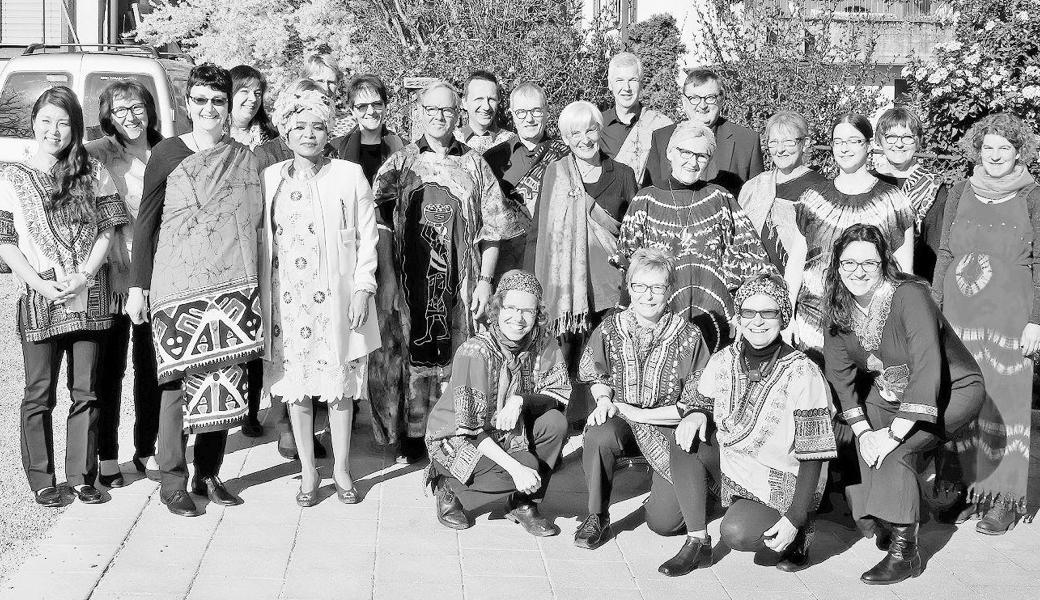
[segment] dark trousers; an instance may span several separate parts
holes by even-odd
[[[766,549],[764,533],[778,522],[782,515],[773,508],[753,500],[740,498],[735,500],[728,509],[720,527],[722,541],[731,549],[744,552],[758,552]]]
[[[188,473],[186,458],[187,435],[183,433],[183,394],[180,380],[162,386],[159,426],[159,451],[157,457],[161,473],[161,484],[162,492],[167,495],[175,491],[187,489]],[[196,477],[217,476],[224,454],[227,437],[227,430],[196,434],[193,463]]]
[[[132,336],[132,362],[134,370],[134,401],[135,417],[133,430],[134,436],[135,456],[154,456],[159,425],[160,392],[157,377],[157,369],[150,322],[146,322],[139,325],[133,325],[127,315],[114,315],[113,325],[106,333],[99,350],[96,388],[99,407],[98,442],[98,455],[101,460],[118,460],[118,431],[120,419],[122,384],[126,369],[129,344]]]
[[[247,423],[258,421],[257,418],[263,385],[263,358],[258,358],[248,362],[246,366],[248,383],[247,392]],[[284,407],[281,412],[285,413]]]
[[[523,416],[531,450],[512,453],[511,456],[526,467],[538,470],[541,478],[542,486],[530,499],[538,500],[543,497],[551,476],[552,470],[559,461],[568,430],[567,421],[562,412],[556,409],[549,409],[537,415],[524,411]],[[458,497],[464,508],[471,510],[514,494],[517,490],[511,477],[500,465],[483,455],[474,469],[470,483],[465,484],[452,476],[448,470],[434,460],[433,464],[439,475],[445,476],[445,483]]]
[[[97,475],[97,432],[98,410],[95,392],[95,375],[97,360],[99,334],[92,332],[79,332],[39,342],[22,342],[25,376],[25,389],[20,411],[22,462],[30,487],[34,492],[55,485],[52,413],[56,403],[56,393],[62,357],[67,356],[68,388],[72,399],[67,422],[66,453],[65,471],[69,485],[75,486],[93,483]]]
[[[650,496],[645,506],[646,521],[649,528],[657,534],[666,536],[683,534],[689,531],[700,531],[706,528],[707,475],[718,481],[720,477],[719,449],[713,436],[708,442],[696,441],[690,453],[682,449],[675,443],[674,428],[660,426],[669,440],[669,465],[672,483],[655,471],[652,477]]]

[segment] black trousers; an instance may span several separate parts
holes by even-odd
[[[758,552],[766,549],[764,533],[776,524],[782,516],[777,510],[754,500],[741,498],[735,500],[727,510],[720,527],[722,541],[731,549],[744,552]]]
[[[154,456],[159,426],[160,392],[157,377],[156,357],[152,340],[151,324],[147,322],[134,326],[127,315],[114,315],[112,327],[108,330],[100,347],[97,374],[97,393],[99,408],[98,443],[98,455],[100,460],[117,460],[119,456],[118,433],[120,418],[122,384],[126,369],[129,345],[132,336],[132,362],[134,370],[134,401],[135,417],[133,430],[134,436],[135,456]]]
[[[161,474],[161,493],[168,495],[175,491],[187,489],[188,473],[186,458],[186,449],[188,437],[183,431],[183,394],[180,380],[162,386],[159,426],[159,451],[157,457]],[[196,477],[214,476],[218,475],[224,454],[227,438],[227,430],[196,434],[193,463]]]
[[[25,378],[25,389],[20,411],[21,449],[22,462],[30,487],[34,492],[55,485],[52,413],[56,403],[56,393],[62,357],[67,356],[68,389],[72,400],[67,421],[65,472],[68,483],[73,486],[93,483],[97,475],[97,432],[98,412],[95,375],[100,334],[95,332],[78,332],[39,342],[22,341]]]
[[[539,471],[542,486],[530,499],[538,500],[543,497],[551,476],[552,470],[559,461],[568,430],[567,419],[561,411],[554,408],[546,410],[540,414],[527,412],[522,413],[531,450],[510,454],[513,458],[525,466]],[[471,481],[467,484],[460,481],[436,461],[432,461],[437,473],[445,478],[445,484],[456,494],[465,509],[472,509],[504,498],[516,492],[516,487],[511,477],[503,468],[486,456],[481,456],[474,470]]]
[[[248,362],[246,367],[248,380],[247,397],[247,423],[256,421],[258,413],[263,383],[263,358],[258,358]],[[283,407],[282,412],[286,413]]]

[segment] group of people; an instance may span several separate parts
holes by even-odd
[[[301,462],[300,506],[319,503],[317,459],[331,449],[337,498],[348,505],[363,501],[350,473],[351,431],[359,402],[370,405],[375,440],[396,448],[402,464],[425,460],[440,524],[468,529],[473,509],[504,499],[506,517],[538,537],[561,532],[539,509],[573,423],[583,424],[582,465],[588,488],[588,513],[573,536],[576,546],[593,550],[609,539],[612,482],[621,459],[641,454],[653,470],[645,511],[648,527],[662,535],[686,535],[682,548],[659,571],[675,577],[712,564],[707,508],[716,501],[726,508],[720,534],[729,548],[755,552],[783,571],[807,566],[816,513],[828,490],[844,491],[854,517],[888,554],[861,577],[868,584],[891,584],[921,573],[917,528],[942,493],[954,498],[937,517],[958,521],[978,512],[980,533],[1002,534],[1026,514],[1032,368],[1040,339],[1040,189],[1026,167],[1037,155],[1037,136],[1012,115],[994,114],[977,122],[963,141],[976,166],[969,179],[950,187],[918,162],[922,122],[905,108],[890,108],[876,123],[854,113],[834,119],[830,142],[839,174],[831,180],[805,165],[812,143],[805,118],[785,110],[770,117],[761,136],[725,118],[725,82],[708,68],[691,70],[681,88],[686,120],[678,123],[640,103],[642,67],[635,54],[613,56],[606,78],[615,104],[604,112],[584,100],[567,104],[558,117],[559,139],[550,136],[546,92],[532,81],[510,90],[507,112],[516,132],[501,127],[505,95],[495,74],[476,70],[458,91],[446,81],[431,84],[417,98],[422,135],[409,143],[385,126],[389,92],[375,74],[344,77],[330,56],[309,57],[301,77],[265,107],[266,79],[253,67],[195,66],[185,88],[191,132],[163,140],[154,101],[147,88],[131,80],[114,82],[100,94],[102,138],[84,143],[83,110],[71,89],[45,90],[31,110],[37,146],[24,161],[0,164],[0,258],[24,286],[16,312],[27,377],[21,417],[22,463],[37,503],[59,507],[50,431],[60,363],[67,356],[71,397],[65,469],[69,485],[82,503],[104,502],[107,489],[126,485],[117,461],[120,390],[133,338],[135,468],[160,482],[160,499],[176,515],[199,515],[192,493],[229,507],[243,502],[218,477],[229,428],[259,437],[260,394],[269,393],[280,453]],[[195,434],[192,486],[184,453],[189,434]],[[327,419],[331,442],[318,435]]]

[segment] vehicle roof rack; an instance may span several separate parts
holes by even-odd
[[[47,53],[47,49],[55,49],[67,51],[75,51],[81,49],[95,48],[99,51],[104,51],[108,50],[137,52],[151,56],[153,58],[160,58],[159,52],[152,45],[137,44],[100,43],[96,44],[69,43],[55,44],[33,43],[26,47],[21,55],[31,55],[39,53]]]

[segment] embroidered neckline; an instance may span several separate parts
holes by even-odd
[[[886,281],[881,284],[875,292],[865,314],[859,310],[853,311],[853,330],[861,345],[868,352],[874,352],[880,347],[882,334],[890,312],[895,286]]]

